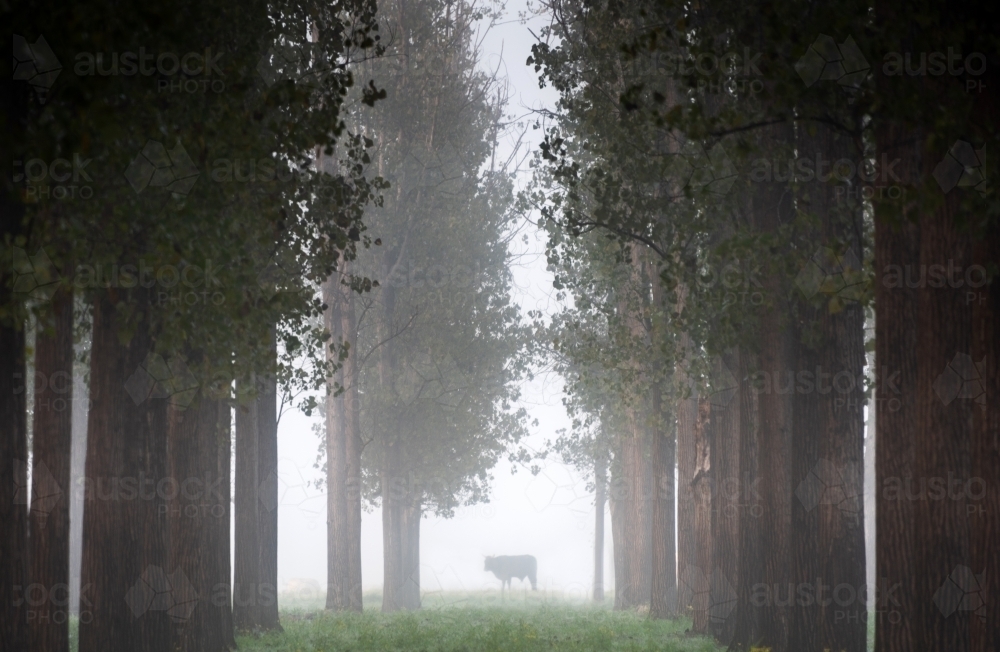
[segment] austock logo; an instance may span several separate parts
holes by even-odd
[[[39,36],[34,44],[30,44],[23,36],[13,35],[13,60],[14,66],[13,79],[26,82],[34,88],[40,103],[44,104],[51,88],[62,70],[62,65],[43,36]]]
[[[957,565],[934,594],[933,601],[943,616],[947,618],[960,611],[972,611],[981,621],[986,622],[986,576],[985,572],[977,575],[969,567],[962,565]]]
[[[54,266],[43,248],[38,249],[34,256],[29,256],[25,249],[14,246],[12,252],[12,263],[14,280],[13,289],[14,294],[23,294],[36,301],[46,301],[50,300],[58,287],[59,278]]]
[[[189,194],[200,173],[178,138],[174,148],[168,151],[161,142],[149,140],[141,151],[131,162],[124,174],[129,183],[138,195],[148,187],[164,187],[177,197],[182,197]]]
[[[70,586],[64,583],[60,583],[49,586],[39,583],[33,583],[26,586],[14,585],[12,606],[21,607],[27,623],[41,625],[63,624],[70,620]],[[93,613],[89,608],[92,604],[88,596],[92,587],[91,583],[80,588],[78,621],[86,625],[93,621]]]
[[[852,248],[848,248],[842,254],[829,247],[820,247],[803,266],[795,280],[795,284],[807,299],[811,299],[820,293],[831,298],[831,307],[841,307],[846,303],[856,303],[863,299],[869,284],[860,261]]]
[[[145,360],[125,382],[124,387],[136,406],[150,399],[167,398],[173,407],[183,410],[190,406],[200,386],[181,357],[173,356],[168,363],[160,354],[150,352]]]
[[[181,569],[177,569],[168,575],[160,566],[149,565],[125,595],[125,600],[134,618],[138,619],[150,611],[166,611],[174,623],[185,623],[191,616],[198,603],[198,593]]]
[[[933,172],[934,177],[943,193],[947,193],[956,188],[972,188],[984,198],[990,192],[990,187],[983,173],[983,150],[977,150],[968,142],[961,140],[956,140],[942,160],[938,163]]]
[[[822,80],[836,81],[844,90],[857,90],[869,74],[871,67],[853,38],[849,36],[839,46],[831,36],[821,34],[794,66],[796,71],[806,85],[810,87]]]
[[[986,367],[986,356],[979,362],[974,361],[970,355],[962,353],[957,353],[943,372],[934,381],[933,388],[936,394],[943,404],[947,406],[957,399],[971,399],[985,410],[987,405],[987,399],[984,384],[984,374]]]
[[[860,516],[863,511],[864,500],[863,479],[863,470],[860,464],[852,463],[840,464],[822,458],[799,484],[795,491],[795,495],[808,513],[820,505],[830,505],[847,514]]]

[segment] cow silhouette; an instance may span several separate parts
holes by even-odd
[[[510,588],[512,577],[523,581],[526,577],[530,580],[533,590],[537,590],[536,585],[537,562],[535,557],[530,555],[520,555],[516,556],[486,556],[484,571],[491,571],[502,583],[501,592],[503,593],[504,586]]]

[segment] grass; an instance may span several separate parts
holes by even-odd
[[[237,639],[241,650],[260,652],[316,652],[329,650],[451,652],[493,651],[502,652],[610,650],[689,652],[717,652],[721,650],[710,638],[685,634],[691,623],[687,620],[654,621],[633,612],[619,612],[542,593],[515,593],[503,601],[497,593],[452,593],[424,594],[423,609],[416,612],[389,614],[380,613],[381,596],[375,593],[365,595],[365,612],[361,614],[338,614],[325,612],[312,600],[283,601],[282,621],[284,632]]]
[[[381,594],[373,592],[364,595],[364,614],[336,614],[325,612],[323,596],[280,595],[284,633],[238,637],[240,650],[250,652],[317,652],[330,650],[373,651],[409,650],[423,652],[606,650],[685,652],[719,652],[723,649],[707,637],[686,634],[690,620],[652,621],[635,612],[611,612],[611,596],[603,607],[542,592],[515,592],[503,601],[497,592],[468,593],[452,592],[427,593],[422,596],[422,611],[410,613],[380,614]],[[77,651],[77,618],[70,619],[70,651]],[[873,650],[874,618],[868,618],[869,650]]]

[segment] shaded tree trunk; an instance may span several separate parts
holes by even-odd
[[[651,533],[651,581],[650,614],[651,618],[667,618],[677,615],[677,559],[675,494],[676,454],[676,432],[663,408],[664,384],[658,377],[650,393],[652,420],[650,434],[651,458],[650,462],[652,489],[650,509]],[[652,304],[655,312],[663,308],[663,292],[658,267],[653,264],[646,264],[652,290]],[[651,338],[654,343],[663,342],[662,317],[655,313],[651,323]]]
[[[759,442],[759,417],[758,396],[750,378],[757,373],[759,362],[756,355],[749,352],[745,346],[738,350],[739,439],[739,474],[735,494],[739,507],[739,540],[737,572],[735,623],[730,649],[737,650],[749,650],[759,628],[761,610],[754,603],[755,585],[763,575],[760,533],[760,518],[765,510],[759,488],[758,456]]]
[[[708,632],[711,591],[711,578],[713,570],[713,553],[711,525],[713,504],[712,499],[712,476],[711,461],[712,437],[710,401],[706,398],[701,398],[698,404],[698,412],[695,433],[695,472],[691,484],[694,500],[694,536],[697,548],[694,563],[699,571],[693,579],[690,588],[694,591],[691,599],[693,624],[692,631],[703,634]]]
[[[282,630],[279,619],[277,596],[278,516],[278,505],[277,383],[272,371],[262,377],[260,393],[256,401],[259,405],[257,417],[258,437],[258,495],[257,506],[258,512],[260,581],[263,592],[258,611],[259,625],[264,631]],[[270,330],[269,353],[268,365],[273,368],[277,362],[277,351],[276,328],[272,323]]]
[[[971,568],[986,578],[1000,578],[1000,550],[996,543],[1000,540],[1000,491],[997,486],[997,471],[1000,467],[1000,411],[994,402],[1000,397],[1000,279],[994,277],[991,284],[978,289],[973,296],[966,295],[973,307],[972,360],[980,362],[984,397],[991,408],[986,410],[982,404],[969,407],[973,414],[972,453],[972,478],[981,478],[987,488],[980,499],[978,490],[968,496],[967,512],[972,517]],[[1000,585],[991,579],[984,589],[982,613],[977,611],[971,619],[970,650],[1000,650],[1000,593]],[[973,247],[973,257],[977,265],[997,264],[1000,257],[1000,226],[995,223]]]
[[[5,424],[0,431],[0,461],[3,471],[0,481],[0,520],[3,524],[0,555],[0,595],[3,616],[0,620],[0,639],[4,650],[28,649],[26,618],[29,607],[25,593],[28,582],[27,531],[28,514],[27,475],[28,452],[27,448],[26,375],[24,329],[23,320],[6,314],[0,318],[0,423]],[[0,305],[11,306],[14,316],[21,307],[13,300],[6,275],[0,274]],[[4,220],[10,219],[4,210]],[[8,224],[4,224],[6,234]]]
[[[234,627],[237,632],[253,631],[259,627],[259,604],[263,600],[260,570],[260,562],[258,492],[259,401],[253,400],[244,405],[237,405],[235,423],[235,443],[236,451],[235,474],[235,538],[233,604],[233,615]]]
[[[739,349],[729,352],[717,359],[712,372],[713,390],[710,398],[713,441],[710,451],[712,476],[711,481],[711,533],[713,566],[710,581],[709,622],[712,633],[721,644],[727,645],[731,642],[736,622],[736,588],[739,576],[739,549],[740,525],[743,509],[739,488],[739,466],[741,441],[740,422],[741,395],[736,374],[739,370]]]
[[[233,425],[231,390],[227,389],[220,398],[218,430],[216,441],[216,476],[221,480],[220,501],[224,514],[213,522],[213,538],[210,543],[218,560],[217,568],[219,575],[218,583],[213,587],[212,604],[220,609],[219,626],[226,649],[236,649],[232,607],[233,587],[231,538],[232,530],[232,497]]]
[[[40,319],[35,348],[35,379],[31,503],[29,517],[32,595],[41,587],[48,597],[42,605],[32,605],[29,623],[31,627],[31,648],[40,651],[68,651],[69,564],[71,476],[70,469],[72,442],[73,380],[73,295],[71,290],[60,289],[51,299],[51,322]]]
[[[343,331],[353,346],[354,355],[345,360],[343,373],[346,384],[344,399],[343,427],[346,473],[346,488],[345,495],[347,514],[347,600],[351,611],[359,612],[363,610],[361,551],[362,489],[361,463],[363,444],[361,436],[361,402],[358,384],[359,365],[357,344],[358,334],[353,291],[348,290],[341,314]]]
[[[347,493],[348,488],[345,431],[345,397],[332,395],[333,382],[345,386],[343,367],[330,380],[331,389],[326,398],[327,514],[327,555],[328,577],[326,608],[340,611],[349,609],[349,568],[348,549],[349,531]],[[343,338],[341,319],[342,288],[339,274],[334,274],[324,286],[324,302],[327,306],[325,326],[332,336],[332,342],[339,343]],[[327,361],[335,361],[335,356],[328,349]],[[353,348],[348,355],[355,355]]]
[[[699,568],[696,560],[698,545],[695,532],[695,498],[693,485],[696,454],[695,433],[698,415],[698,398],[697,391],[690,382],[685,372],[678,369],[678,387],[689,388],[690,396],[681,398],[677,407],[677,439],[676,448],[677,472],[677,613],[688,616],[692,607],[693,592],[691,588],[699,573],[704,573],[705,569]],[[685,348],[690,346],[690,339],[684,334],[682,341]]]
[[[645,453],[645,443],[638,410],[630,408],[625,433],[620,436],[619,447],[619,464],[616,465],[611,500],[615,563],[615,610],[633,609],[648,604],[651,594],[651,557],[649,508],[650,469]]]
[[[165,520],[171,531],[170,576],[182,581],[172,582],[175,606],[170,612],[175,625],[172,649],[195,652],[218,652],[228,650],[231,637],[228,597],[222,587],[229,585],[229,567],[219,552],[222,530],[219,522],[228,516],[222,489],[224,477],[220,476],[220,454],[225,451],[219,440],[228,435],[223,429],[228,423],[228,405],[209,395],[209,388],[201,387],[191,404],[176,403],[170,406],[168,448],[171,476],[181,488],[174,500],[168,502]],[[226,543],[228,544],[228,520],[225,520]]]
[[[799,321],[794,400],[794,437],[792,443],[794,501],[792,507],[795,586],[809,587],[814,600],[798,595],[793,605],[792,650],[834,649],[855,652],[866,651],[866,630],[863,474],[863,422],[864,314],[860,303],[863,220],[861,201],[845,200],[851,185],[814,179],[798,186],[797,210],[814,217],[818,226],[806,233],[806,240],[819,245],[804,265],[823,276],[818,288],[800,278],[795,311]],[[811,123],[798,126],[797,143],[799,156],[819,160],[859,160],[861,156],[850,137],[830,127]],[[854,599],[843,592],[832,596],[835,587],[851,587]],[[845,278],[846,287],[829,280]]]
[[[91,361],[91,410],[89,410],[81,586],[87,587],[94,620],[79,625],[79,651],[92,652],[112,649],[153,651],[168,650],[171,629],[165,599],[154,599],[155,594],[170,592],[167,570],[167,533],[159,520],[166,505],[155,485],[166,476],[166,401],[150,399],[155,383],[145,367],[155,339],[147,322],[140,322],[127,342],[121,340],[123,313],[116,308],[121,300],[148,315],[151,301],[147,289],[139,288],[128,291],[111,291],[95,299]]]
[[[607,459],[602,455],[597,455],[594,460],[595,482],[595,527],[594,560],[593,602],[604,602],[604,522],[606,499],[607,469]],[[655,565],[654,567],[654,579],[655,577]]]

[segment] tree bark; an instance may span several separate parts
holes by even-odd
[[[251,400],[245,405],[238,405],[236,409],[235,430],[236,461],[235,466],[235,547],[233,601],[233,615],[234,627],[237,632],[255,631],[259,626],[259,605],[263,598],[260,573],[260,562],[258,492],[259,401]]]
[[[712,496],[712,484],[711,453],[713,436],[711,426],[711,412],[710,403],[707,398],[701,398],[698,404],[698,412],[695,433],[695,472],[691,484],[694,500],[694,536],[697,548],[694,563],[700,571],[690,584],[693,594],[691,598],[693,631],[701,634],[708,633],[711,599],[711,578],[713,570],[713,553],[711,524],[713,507]]]
[[[361,465],[363,445],[361,435],[361,401],[359,389],[358,333],[355,309],[354,292],[345,287],[346,294],[341,314],[343,331],[351,344],[353,353],[345,361],[343,373],[346,384],[345,388],[343,417],[346,476],[345,496],[347,513],[347,599],[350,610],[360,613],[363,609],[361,549],[362,489]]]
[[[5,424],[0,431],[0,462],[3,466],[3,473],[0,479],[0,520],[3,524],[0,554],[0,596],[4,616],[0,619],[0,639],[4,650],[19,650],[28,648],[26,621],[29,607],[25,593],[28,582],[27,532],[28,522],[27,468],[28,454],[27,446],[26,381],[25,346],[23,321],[13,316],[0,317],[0,423]],[[0,273],[0,305],[11,306],[13,315],[17,315],[21,307],[13,299],[6,276]]]
[[[228,510],[223,502],[222,483],[224,478],[219,475],[221,427],[229,421],[223,421],[222,412],[228,411],[228,406],[209,395],[207,388],[202,387],[190,405],[175,404],[170,407],[168,448],[170,464],[170,476],[181,487],[175,499],[167,504],[166,519],[171,531],[170,567],[172,576],[182,581],[173,583],[175,607],[171,612],[175,625],[172,649],[196,652],[221,652],[229,649],[231,620],[226,617],[229,604],[220,588],[229,584],[228,565],[224,566],[219,551],[221,530],[219,521],[227,517]],[[225,538],[228,545],[228,519]]]
[[[53,295],[51,302],[52,321],[40,320],[35,348],[35,378],[31,505],[29,518],[32,595],[41,587],[48,597],[43,604],[32,606],[30,619],[32,650],[57,652],[69,649],[68,631],[69,615],[69,540],[70,470],[72,433],[73,389],[73,295],[71,290],[61,289]]]
[[[258,495],[257,506],[258,510],[260,582],[263,592],[258,613],[259,625],[263,631],[281,630],[277,598],[278,518],[278,505],[277,382],[273,372],[269,371],[262,379],[260,393],[257,399],[258,407]],[[270,330],[269,353],[268,365],[273,368],[277,362],[277,351],[276,328],[272,323]]]
[[[711,578],[711,592],[709,608],[709,620],[712,633],[721,644],[727,645],[731,642],[735,627],[737,606],[735,588],[738,584],[740,525],[743,508],[739,488],[739,466],[741,441],[740,422],[741,395],[736,374],[739,370],[739,349],[729,352],[717,359],[713,369],[713,391],[711,395],[711,413],[713,441],[711,448],[712,489],[711,532],[713,566]]]
[[[169,600],[159,594],[172,593],[166,575],[167,533],[159,521],[166,504],[156,486],[166,475],[166,401],[149,398],[154,383],[144,367],[155,340],[147,321],[140,322],[127,342],[120,339],[124,326],[118,304],[122,300],[148,316],[151,305],[149,293],[144,287],[125,292],[113,290],[95,299],[91,365],[91,409],[89,413],[86,470],[87,475],[83,534],[82,585],[87,588],[94,620],[79,623],[79,651],[119,650],[166,651],[169,645],[170,623],[167,611]]]
[[[677,438],[676,442],[677,478],[677,613],[688,616],[692,607],[693,592],[690,586],[696,581],[699,573],[705,573],[706,569],[699,568],[696,561],[698,545],[695,532],[695,498],[692,484],[695,476],[695,461],[696,455],[695,436],[698,414],[698,394],[683,369],[678,369],[678,387],[690,389],[691,395],[679,399],[677,409]],[[682,338],[682,345],[686,350],[690,345],[690,340],[685,334]]]
[[[625,432],[620,437],[619,446],[620,463],[617,467],[618,476],[612,486],[612,524],[614,540],[615,566],[615,610],[632,609],[647,605],[651,595],[651,557],[649,508],[650,468],[645,456],[643,430],[637,408],[628,409]],[[617,529],[615,522],[616,518],[619,522]]]
[[[802,335],[797,343],[792,448],[793,482],[792,520],[794,585],[811,588],[812,599],[797,595],[792,610],[793,622],[790,646],[792,650],[822,650],[826,648],[856,652],[866,652],[866,629],[863,476],[863,419],[864,317],[858,285],[826,284],[839,273],[850,283],[858,283],[863,252],[863,218],[861,201],[845,201],[851,185],[815,179],[798,185],[797,210],[814,217],[818,226],[806,233],[807,240],[821,244],[805,265],[821,265],[825,283],[818,289],[802,283],[794,308]],[[828,126],[809,124],[799,126],[797,136],[798,156],[835,161],[861,159],[851,138]],[[851,593],[832,594],[835,587],[850,587]]]
[[[348,549],[349,531],[347,493],[347,470],[345,428],[345,396],[333,396],[331,389],[326,398],[327,513],[327,553],[328,579],[326,608],[340,611],[349,609],[349,570]],[[324,302],[327,306],[326,327],[331,334],[333,343],[339,343],[343,338],[341,318],[342,288],[339,274],[334,274],[324,286]],[[345,386],[342,366],[330,380],[331,388],[334,382]],[[336,361],[334,354],[328,350],[327,361]],[[357,355],[352,348],[348,355]]]
[[[218,429],[216,439],[216,476],[221,480],[220,499],[223,515],[213,522],[213,538],[210,545],[218,560],[218,583],[213,587],[212,604],[220,609],[219,624],[225,649],[234,650],[236,646],[233,618],[232,597],[232,550],[231,546],[232,522],[232,497],[233,426],[231,390],[227,389],[220,398]]]
[[[595,475],[595,527],[593,601],[599,603],[604,602],[604,522],[606,499],[606,490],[607,478],[606,457],[600,454],[595,457],[594,463]]]
[[[973,413],[972,456],[972,477],[984,479],[987,493],[977,500],[978,493],[969,496],[967,511],[972,516],[971,569],[987,578],[1000,578],[1000,550],[996,544],[1000,539],[1000,491],[997,486],[997,471],[1000,467],[1000,411],[994,406],[985,410],[981,404],[969,407]],[[979,289],[972,298],[973,310],[972,359],[981,361],[984,396],[988,404],[1000,397],[1000,280],[994,278],[992,284]],[[1000,587],[992,580],[984,590],[982,611],[971,618],[970,649],[1000,650],[1000,599]],[[985,268],[991,260],[995,263],[1000,255],[1000,227],[995,223],[973,247],[973,257],[976,263]]]

